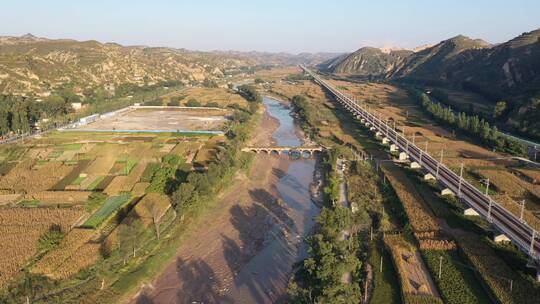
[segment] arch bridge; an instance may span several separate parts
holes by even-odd
[[[287,154],[289,155],[294,153],[298,153],[302,155],[309,154],[307,155],[311,156],[315,155],[315,153],[321,152],[325,149],[323,147],[315,146],[304,146],[306,147],[298,146],[295,147],[291,146],[271,146],[263,147],[253,146],[243,147],[242,150],[243,152],[247,152],[271,154],[279,155],[283,154]]]

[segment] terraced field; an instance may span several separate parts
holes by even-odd
[[[0,145],[0,218],[1,242],[7,247],[0,254],[0,288],[5,287],[22,269],[57,280],[62,280],[73,276],[102,259],[103,251],[102,241],[126,215],[127,206],[134,206],[146,195],[151,184],[158,185],[154,190],[163,191],[166,180],[174,177],[177,167],[187,172],[192,171],[192,162],[197,154],[197,165],[204,166],[211,160],[213,148],[221,139],[206,135],[181,135],[174,133],[139,134],[135,133],[81,132],[64,131],[51,133],[25,142]],[[171,206],[168,201],[143,199],[144,205],[136,209],[147,218],[157,203],[161,209],[160,217],[171,218],[170,213],[164,214]],[[62,238],[48,249],[39,249],[40,243],[57,227]],[[171,158],[177,160],[174,165],[168,164],[165,172],[163,160]],[[164,195],[162,192],[151,195]],[[201,147],[206,148],[199,154]]]

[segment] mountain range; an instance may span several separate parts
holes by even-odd
[[[350,54],[340,56],[321,63],[318,67],[321,71],[341,75],[365,78],[375,78],[390,81],[413,83],[427,86],[444,87],[473,92],[480,95],[494,104],[502,99],[508,103],[509,108],[501,123],[518,131],[540,137],[540,29],[524,33],[504,43],[493,45],[479,39],[473,39],[460,35],[415,52],[407,50],[394,50],[386,51],[370,47],[364,47]]]
[[[0,36],[0,94],[32,95],[45,96],[64,86],[70,86],[77,94],[88,88],[103,87],[108,88],[127,83],[142,85],[174,80],[185,83],[200,82],[206,79],[215,80],[224,79],[227,71],[241,71],[257,65],[293,65],[305,62],[315,64],[336,56],[336,53],[296,54],[280,53],[216,51],[208,52],[162,47],[124,46],[114,43],[101,43],[97,41],[78,41],[70,39],[50,39],[37,37],[29,34],[20,37]]]

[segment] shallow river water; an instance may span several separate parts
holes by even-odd
[[[280,300],[286,292],[286,286],[292,270],[293,264],[305,258],[307,254],[304,239],[310,232],[315,223],[314,219],[321,210],[312,202],[309,190],[310,184],[312,183],[316,160],[304,158],[294,159],[281,154],[282,160],[288,163],[287,170],[283,172],[276,186],[279,197],[288,208],[288,220],[275,226],[265,247],[244,266],[235,278],[233,286],[228,294],[233,301],[239,303],[273,303]],[[279,121],[280,125],[272,136],[277,146],[299,146],[304,142],[298,135],[297,128],[288,107],[275,100],[265,97],[263,101],[268,113]]]

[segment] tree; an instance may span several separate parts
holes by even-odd
[[[61,229],[62,228],[58,225],[52,225],[47,232],[42,235],[39,239],[38,242],[38,249],[41,251],[48,251],[55,248],[59,246],[60,243],[64,236],[64,234]]]
[[[242,85],[238,87],[238,92],[247,100],[251,102],[258,102],[258,103],[262,102],[262,98],[258,93],[254,87],[249,85]]]
[[[181,209],[183,206],[192,203],[195,195],[195,188],[192,184],[188,183],[183,183],[181,184],[180,184],[177,190],[173,193],[172,198],[173,205],[175,206],[177,210]]]
[[[209,107],[220,108],[220,107],[219,103],[215,102],[208,102],[206,105],[206,107]]]
[[[204,87],[211,88],[218,88],[218,84],[214,81],[209,79],[205,79],[202,84]]]
[[[161,198],[156,198],[151,201],[151,202],[144,205],[144,207],[152,219],[152,221],[154,225],[156,234],[156,237],[159,241],[160,237],[160,226],[161,220],[163,216],[163,209],[160,205],[158,200]],[[158,195],[160,194],[154,194],[151,193],[146,195]],[[168,202],[168,199],[165,195],[164,197]]]
[[[201,103],[195,99],[193,98],[191,98],[186,104],[186,106],[191,107],[200,107],[201,105]]]
[[[507,110],[507,103],[504,101],[501,101],[497,102],[493,111],[493,116],[494,118],[498,118],[503,117]]]
[[[126,262],[126,260],[131,254],[134,259],[136,257],[136,253],[139,235],[144,231],[144,226],[142,222],[139,218],[130,218],[126,223],[122,223],[118,228],[119,229],[118,234],[120,245],[120,251],[124,260],[124,265]]]

